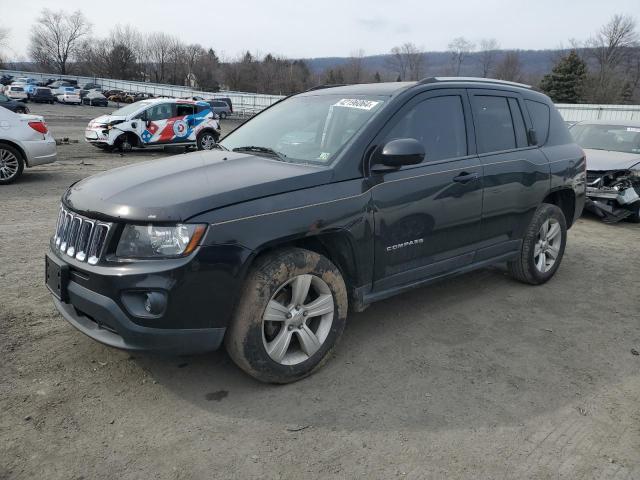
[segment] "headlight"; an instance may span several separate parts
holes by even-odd
[[[124,258],[155,258],[187,256],[196,248],[206,229],[206,225],[198,224],[181,224],[168,226],[156,225],[135,225],[127,224],[123,231],[116,250],[116,256]]]

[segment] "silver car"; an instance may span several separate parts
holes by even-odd
[[[209,103],[214,113],[221,119],[226,119],[231,113],[231,109],[228,103],[224,101],[220,100],[210,100],[206,103]]]
[[[57,156],[55,139],[51,135],[42,116],[27,114],[16,114],[5,108],[0,108],[0,185],[8,184],[16,180],[22,173],[25,167],[31,167],[56,161]]]

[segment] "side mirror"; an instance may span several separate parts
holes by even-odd
[[[538,145],[537,134],[535,130],[536,129],[528,129],[527,132],[528,141],[529,145],[533,146],[534,145]]]
[[[380,148],[374,154],[373,159],[375,164],[380,164],[391,167],[400,167],[406,165],[412,165],[421,163],[424,159],[426,154],[424,146],[418,140],[411,138],[403,138],[390,141]]]

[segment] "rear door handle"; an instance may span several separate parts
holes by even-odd
[[[479,178],[479,174],[478,173],[474,173],[462,172],[457,176],[453,178],[453,182],[461,183],[465,184],[478,179]]]

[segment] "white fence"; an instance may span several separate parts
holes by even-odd
[[[29,77],[34,78],[38,81],[45,81],[51,78],[55,79],[76,80],[80,86],[86,83],[95,83],[101,85],[105,90],[112,89],[119,89],[129,92],[140,92],[149,93],[157,97],[189,98],[195,96],[200,96],[206,98],[216,98],[225,97],[230,98],[233,104],[234,113],[241,116],[255,114],[284,97],[279,95],[267,95],[230,91],[208,92],[186,87],[154,83],[81,76],[64,75],[8,70],[0,69],[0,75],[10,75],[15,78],[22,77]]]
[[[631,120],[640,121],[640,105],[608,105],[586,104],[555,104],[565,121],[570,121],[574,122],[586,120],[618,120],[627,121]]]

